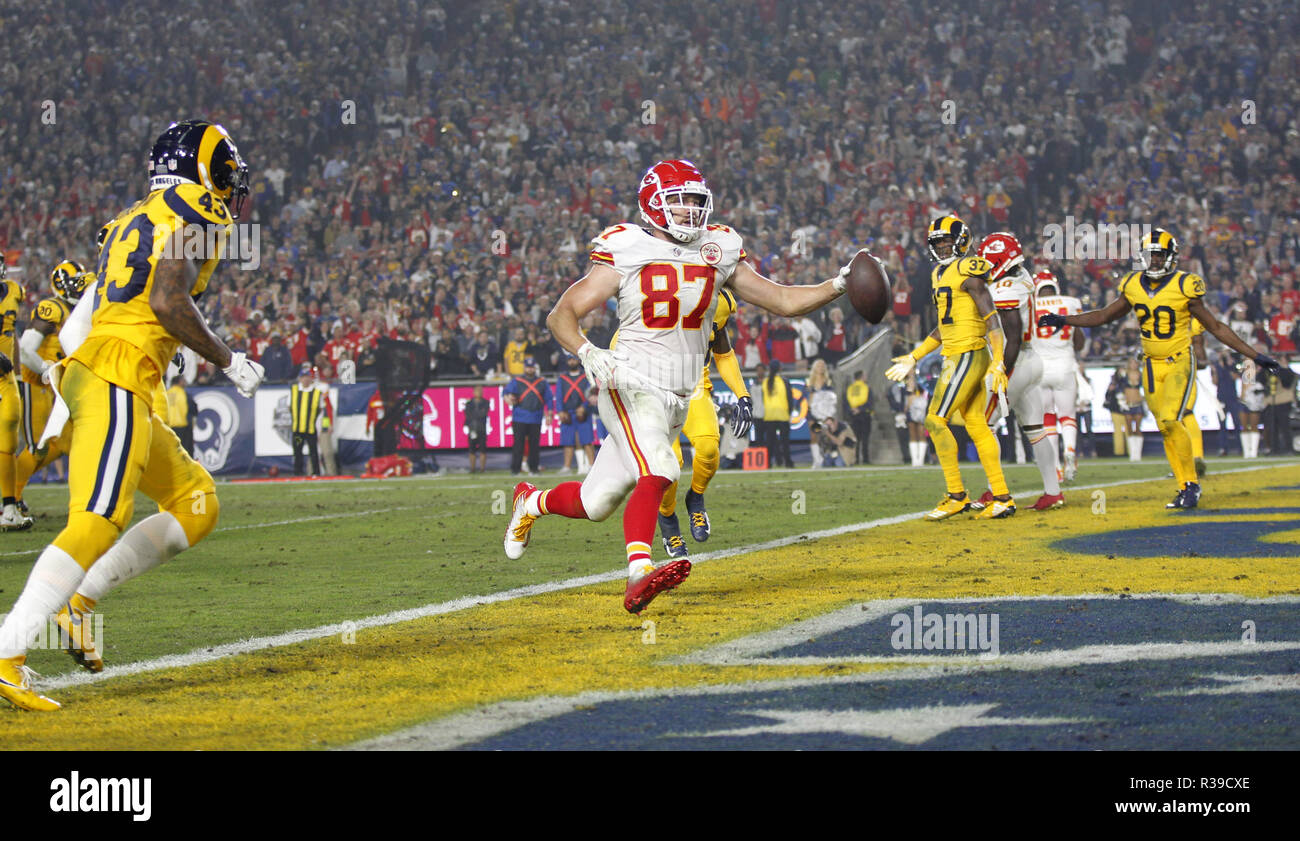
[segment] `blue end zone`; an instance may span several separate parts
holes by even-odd
[[[1288,603],[1065,598],[924,603],[924,612],[997,612],[1003,653],[1042,652],[1085,645],[1160,642],[1228,642],[1237,653],[1014,670],[992,666],[971,672],[913,671],[901,679],[898,673],[812,678],[800,687],[745,687],[709,694],[695,690],[665,689],[587,706],[509,729],[467,747],[488,750],[709,750],[920,749],[1231,750],[1300,748],[1300,648],[1263,652],[1242,641],[1242,621],[1253,621],[1258,642],[1300,642],[1300,604]],[[829,657],[887,653],[891,623],[888,616],[775,652],[778,656],[811,655]],[[769,672],[760,665],[749,668],[753,681],[769,679]]]
[[[741,691],[718,695],[683,695],[608,702],[511,730],[470,746],[482,750],[817,750],[821,749],[886,750],[1032,750],[1223,750],[1300,748],[1296,690],[1227,695],[1169,696],[1165,692],[1225,686],[1224,682],[1204,677],[1211,674],[1294,674],[1300,670],[1300,653],[1290,651],[1242,657],[1202,658],[1062,668],[1031,672],[990,672],[923,679],[827,685],[772,691]],[[917,743],[835,729],[834,713],[887,714],[886,722],[917,708],[936,705],[955,707],[993,704],[995,708]],[[720,731],[779,727],[783,719],[760,715],[756,711],[779,711],[785,719],[801,715],[806,720],[826,719],[831,729],[818,732],[765,732],[723,736]],[[1091,719],[1084,723],[1033,724],[1031,719]],[[1010,719],[1016,723],[979,727],[979,718]]]
[[[1300,640],[1300,605],[1293,603],[1265,604],[1191,604],[1163,598],[1137,599],[1081,599],[969,602],[926,602],[921,605],[923,614],[997,614],[1000,652],[1004,654],[1031,653],[1088,646],[1151,643],[1216,642],[1241,639],[1243,619],[1255,621],[1259,640]],[[860,656],[945,655],[967,656],[978,649],[972,642],[966,651],[922,650],[919,631],[915,632],[917,650],[895,650],[891,642],[895,629],[891,616],[823,635],[818,639],[767,653],[767,657],[817,657],[830,658]],[[914,614],[910,607],[898,611],[911,621]]]
[[[1106,532],[1058,540],[1051,544],[1051,548],[1071,553],[1125,557],[1219,557],[1236,559],[1254,557],[1300,557],[1300,543],[1292,541],[1265,542],[1260,539],[1274,533],[1300,529],[1300,516],[1291,519],[1260,521],[1206,521],[1202,518],[1234,516],[1291,514],[1300,515],[1300,507],[1197,510],[1170,514],[1178,521],[1169,525]]]

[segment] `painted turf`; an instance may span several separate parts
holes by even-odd
[[[741,562],[707,565],[679,591],[659,599],[643,621],[622,612],[618,583],[600,581],[362,631],[347,645],[337,634],[280,648],[71,688],[59,696],[68,706],[57,715],[10,718],[3,725],[7,747],[82,748],[92,726],[97,747],[282,748],[337,746],[502,701],[604,692],[682,689],[796,678],[819,680],[832,675],[895,668],[874,664],[764,667],[697,664],[665,665],[665,661],[725,640],[752,636],[864,600],[1096,592],[1233,592],[1248,596],[1270,596],[1300,591],[1294,557],[1212,558],[1191,555],[1148,558],[1066,555],[1049,547],[1055,540],[1151,524],[1168,492],[1160,481],[1109,492],[1105,516],[1091,515],[1086,496],[1063,510],[997,522],[904,523],[880,526],[868,534],[833,535],[810,545],[776,547],[748,553]],[[1216,499],[1229,506],[1287,507],[1288,494],[1258,490],[1260,484],[1285,485],[1300,478],[1295,466],[1255,475],[1215,476]]]

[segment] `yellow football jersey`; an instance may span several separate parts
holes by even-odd
[[[38,355],[44,360],[56,362],[64,357],[58,334],[70,311],[68,304],[57,298],[49,298],[40,302],[35,311],[34,318],[46,321],[53,325],[53,331],[44,337],[37,351]],[[32,384],[41,384],[40,372],[33,372],[25,366],[21,368],[23,381]]]
[[[25,292],[22,286],[16,282],[11,280],[0,282],[0,350],[12,361],[15,366],[19,364],[16,348],[15,332],[18,313],[25,296]]]
[[[932,272],[932,298],[938,310],[938,317],[943,356],[951,356],[985,347],[988,323],[980,314],[974,298],[960,287],[967,278],[986,276],[992,266],[979,256],[967,256],[954,261],[945,266],[936,266]]]
[[[85,364],[101,378],[129,390],[151,403],[169,362],[180,343],[163,328],[149,304],[159,258],[189,256],[197,254],[203,258],[190,294],[197,299],[203,292],[223,255],[232,222],[224,202],[202,186],[182,184],[153,192],[111,222],[96,266],[99,282],[89,334],[72,358]],[[168,254],[178,249],[173,233],[186,224],[205,233],[206,238],[186,237],[181,244],[184,254]]]
[[[1144,354],[1151,358],[1169,358],[1189,349],[1192,335],[1189,301],[1205,295],[1205,283],[1198,275],[1179,271],[1170,275],[1153,289],[1144,284],[1144,273],[1135,271],[1128,274],[1121,281],[1120,292],[1130,304],[1138,321]]]
[[[710,374],[710,365],[712,358],[712,344],[721,331],[725,331],[730,319],[737,309],[737,303],[732,293],[724,287],[720,293],[712,324],[709,344],[706,353],[702,375],[697,387],[711,391],[712,385]]]

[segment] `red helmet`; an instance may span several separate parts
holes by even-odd
[[[1049,286],[1053,289],[1051,294],[1060,294],[1060,289],[1058,281],[1051,271],[1045,269],[1038,272],[1034,275],[1036,294],[1043,294],[1044,288]]]
[[[684,160],[660,161],[648,169],[640,183],[638,198],[642,218],[657,229],[684,243],[697,239],[704,231],[713,207],[712,195],[701,172],[691,162]],[[696,195],[702,198],[701,203],[697,205],[683,201],[685,195]],[[686,210],[686,220],[682,221],[675,217],[673,209]]]
[[[986,236],[980,244],[978,249],[980,256],[992,264],[990,279],[995,280],[1014,268],[1024,263],[1024,255],[1022,247],[1014,235],[1006,232],[996,232]]]

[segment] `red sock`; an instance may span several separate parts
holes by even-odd
[[[577,480],[563,483],[548,491],[543,491],[538,501],[538,507],[543,514],[555,514],[576,519],[589,519],[581,500],[580,492],[582,483]]]
[[[654,537],[659,509],[665,491],[671,483],[667,478],[656,476],[642,476],[638,481],[625,507],[623,522],[629,563],[650,559],[650,542]]]

